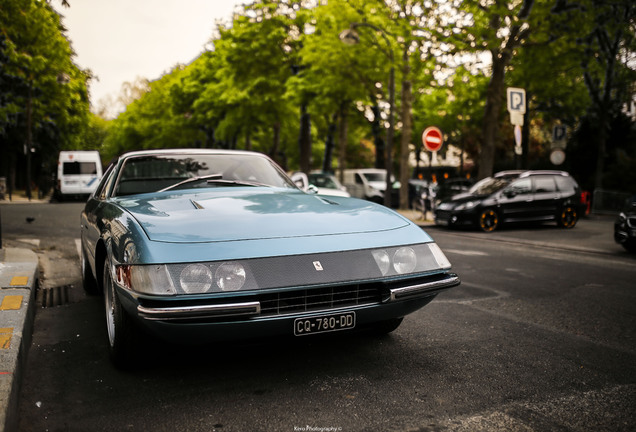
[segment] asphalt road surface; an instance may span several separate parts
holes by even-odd
[[[220,345],[190,348],[161,344],[150,346],[138,371],[125,373],[114,369],[107,358],[101,299],[82,293],[76,242],[81,204],[1,205],[4,246],[33,247],[38,253],[43,270],[41,291],[64,289],[58,305],[47,303],[39,292],[44,307],[37,309],[34,333],[21,393],[19,413],[21,431],[506,431],[632,431],[636,418],[636,258],[612,242],[612,218],[584,218],[573,230],[561,230],[552,225],[510,228],[490,234],[427,228],[449,257],[463,284],[437,297],[431,304],[407,318],[399,329],[387,336],[337,334],[333,337],[268,340],[256,345]],[[36,215],[32,223],[25,222],[27,215]]]

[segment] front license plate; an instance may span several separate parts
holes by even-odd
[[[345,312],[345,313],[326,315],[308,318],[299,318],[294,321],[294,335],[298,336],[321,333],[349,329],[354,329],[356,322],[356,317],[355,312]]]

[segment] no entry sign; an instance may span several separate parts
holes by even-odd
[[[442,146],[443,142],[443,138],[441,130],[434,126],[432,126],[425,129],[422,135],[422,140],[423,144],[428,151],[435,152],[439,150]]]

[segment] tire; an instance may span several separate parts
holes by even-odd
[[[490,232],[494,231],[498,227],[500,223],[499,221],[499,217],[496,211],[492,209],[484,209],[479,215],[478,221],[478,225],[481,230],[485,232]]]
[[[402,318],[396,318],[380,322],[374,325],[373,330],[374,334],[383,335],[388,334],[394,331],[399,327],[403,320],[403,316]]]
[[[104,300],[107,330],[107,337],[110,359],[115,366],[121,369],[128,369],[132,367],[137,354],[138,341],[139,339],[134,324],[124,310],[116,292],[116,288],[109,268],[108,259],[104,262],[103,280]]]
[[[625,250],[631,253],[636,253],[636,239],[632,238],[627,240],[623,243],[621,243]]]
[[[569,229],[573,228],[576,224],[578,220],[578,214],[576,208],[568,205],[563,208],[562,212],[558,216],[558,225],[564,228]]]
[[[80,246],[81,258],[81,263],[82,281],[83,287],[86,293],[92,295],[96,295],[99,291],[97,281],[93,275],[89,264],[86,258],[85,252],[83,246]]]

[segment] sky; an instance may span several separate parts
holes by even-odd
[[[219,19],[230,22],[235,5],[244,4],[244,0],[70,0],[70,8],[63,8],[58,1],[51,3],[63,17],[63,23],[67,30],[67,35],[76,54],[74,61],[81,69],[90,69],[97,78],[90,84],[91,102],[93,109],[103,100],[110,97],[115,101],[124,82],[133,82],[142,77],[152,81],[159,78],[179,63],[188,64],[200,54],[212,37]]]

